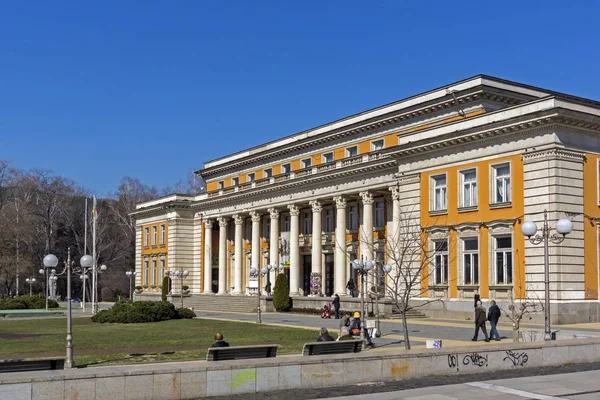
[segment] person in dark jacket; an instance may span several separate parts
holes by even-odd
[[[334,298],[332,302],[333,305],[335,310],[335,319],[339,319],[340,300],[340,298],[338,294],[335,294]]]
[[[333,337],[329,335],[328,331],[325,327],[321,327],[323,328],[320,328],[320,335],[318,339],[317,338],[317,342],[325,342],[334,341]]]
[[[486,313],[486,309],[482,306],[481,301],[478,301],[477,306],[475,309],[476,314],[475,325],[475,332],[472,341],[477,341],[479,330],[480,328],[483,332],[485,337],[485,342],[489,342],[489,340],[486,328],[486,319],[487,321]]]
[[[491,300],[491,305],[488,311],[488,320],[490,323],[490,339],[493,339],[497,341],[501,341],[500,336],[497,330],[497,324],[499,319],[501,315],[501,312],[495,301],[496,300]]]
[[[347,283],[346,288],[349,292],[349,294],[351,297],[355,297],[355,294],[356,286],[353,279],[351,277]]]
[[[342,317],[339,324],[340,332],[342,327],[349,327],[350,325],[350,321],[351,313],[347,312],[342,316]]]
[[[215,348],[218,347],[229,347],[229,343],[223,340],[223,336],[220,332],[216,332],[214,337],[216,341],[211,347]]]

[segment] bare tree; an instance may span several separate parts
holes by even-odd
[[[516,300],[514,294],[514,290],[511,290],[507,309],[501,308],[507,318],[512,322],[513,342],[519,342],[520,323],[524,320],[530,320],[533,314],[544,312],[544,303],[534,290],[526,290],[526,295],[524,299]],[[521,288],[519,284],[517,288]]]

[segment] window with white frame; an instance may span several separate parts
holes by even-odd
[[[448,242],[445,238],[444,240],[433,240],[434,250],[434,284],[448,284]]]
[[[332,208],[327,208],[325,211],[325,232],[326,232],[330,233],[334,231],[333,210]]]
[[[225,185],[224,186],[224,181],[219,181],[218,184],[218,189],[220,190],[224,189]]]
[[[152,285],[156,285],[157,283],[157,263],[155,259],[153,259],[152,262]]]
[[[232,185],[235,186],[239,186],[239,177],[236,177],[232,178]]]
[[[311,167],[312,163],[312,162],[311,158],[306,158],[308,159],[303,159],[301,162],[301,168],[307,168]]]
[[[358,230],[358,206],[356,205],[350,205],[348,208],[348,229],[351,230]]]
[[[150,238],[149,232],[149,228],[147,227],[145,228],[144,229],[144,246],[147,247],[149,246],[149,236]]]
[[[327,153],[323,154],[322,159],[323,157],[323,162],[324,164],[333,162],[334,161],[334,157],[332,152]]]
[[[357,155],[358,155],[358,150],[357,146],[353,146],[346,149],[346,157],[353,157]]]
[[[512,284],[513,280],[513,263],[512,236],[500,236],[498,237],[494,237],[494,260],[496,272],[496,284]]]
[[[384,201],[375,201],[374,214],[374,227],[380,228],[385,226],[385,210]]]
[[[432,187],[432,211],[438,211],[447,210],[447,183],[446,174],[439,175],[431,177]]]
[[[311,213],[307,211],[302,213],[303,217],[303,229],[302,233],[305,235],[311,234],[312,232],[312,228]]]
[[[160,227],[160,243],[161,245],[165,245],[166,243],[166,226],[165,224],[161,224]]]
[[[477,173],[475,169],[471,169],[469,170],[460,172],[461,186],[461,207],[473,207],[477,206],[478,202],[477,189]]]
[[[153,226],[152,229],[152,246],[156,246],[157,244],[158,235],[157,231],[157,227],[155,226]]]
[[[479,263],[478,238],[466,238],[462,240],[463,244],[463,283],[466,285],[473,285],[479,283]]]
[[[371,142],[371,151],[375,151],[384,149],[384,139],[381,139]]]
[[[281,171],[283,174],[291,172],[291,164],[287,163],[288,164],[283,164],[281,168]]]
[[[268,178],[272,177],[272,169],[270,168],[264,170],[264,178]]]
[[[148,286],[149,282],[149,262],[150,261],[146,260],[144,262],[144,285]]]
[[[247,180],[248,182],[252,182],[255,181],[255,177],[256,177],[255,173],[248,173],[247,176]]]
[[[493,166],[493,188],[494,192],[492,196],[494,203],[506,203],[511,202],[512,196],[511,177],[510,164],[503,164],[499,165]]]

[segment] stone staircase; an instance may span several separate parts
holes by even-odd
[[[221,296],[215,295],[193,295],[184,302],[187,307],[191,307],[195,310],[248,313],[255,313],[257,308],[257,303],[258,301],[256,296],[233,296],[225,295]]]
[[[407,311],[406,316],[407,319],[420,319],[427,318],[427,315],[420,311],[414,309],[410,309],[412,310]],[[396,305],[392,306],[392,314],[387,318],[394,319],[401,319],[402,315],[399,308]]]

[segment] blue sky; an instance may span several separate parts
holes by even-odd
[[[245,1],[105,1],[98,3],[67,1],[1,2],[0,7],[0,159],[11,160],[16,168],[44,168],[73,179],[101,196],[115,190],[122,176],[136,176],[148,185],[165,186],[183,178],[189,170],[202,168],[203,162],[481,73],[600,100],[600,3],[596,1],[411,2],[399,1]]]

